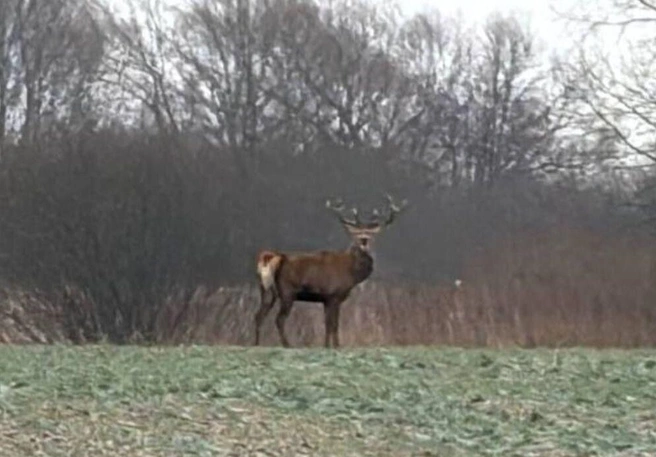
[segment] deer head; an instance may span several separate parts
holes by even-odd
[[[393,223],[397,216],[407,205],[406,199],[399,204],[397,204],[390,195],[386,194],[388,205],[387,210],[382,212],[387,214],[383,217],[378,209],[373,210],[368,221],[364,222],[360,219],[358,208],[354,207],[351,210],[351,218],[346,216],[345,206],[341,198],[334,201],[328,199],[325,206],[337,215],[339,221],[352,238],[353,246],[365,251],[369,251],[373,240],[375,236],[388,226]]]

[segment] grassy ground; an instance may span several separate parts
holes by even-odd
[[[318,456],[442,456],[497,455],[501,456],[656,455],[656,351],[497,351],[442,349],[379,349],[328,351],[318,349],[296,350],[208,347],[162,348],[108,347],[4,346],[0,348],[0,456],[221,456],[236,455],[287,456],[305,455]]]

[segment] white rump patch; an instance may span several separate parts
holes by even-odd
[[[277,262],[272,259],[269,263],[265,265],[261,264],[258,265],[258,272],[262,286],[267,290],[272,288],[274,284],[274,270]]]

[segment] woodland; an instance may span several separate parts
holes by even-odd
[[[345,248],[350,240],[324,205],[327,198],[340,197],[365,212],[384,205],[386,192],[411,203],[402,217],[375,241],[375,274],[348,300],[342,322],[346,344],[568,345],[637,346],[656,344],[656,114],[654,77],[656,4],[646,0],[612,0],[604,10],[584,1],[558,14],[581,37],[568,49],[553,52],[520,15],[495,13],[479,24],[435,9],[404,16],[397,3],[359,0],[249,0],[125,1],[122,8],[101,0],[2,0],[0,12],[0,342],[218,342],[247,345],[252,335],[252,318],[257,308],[255,261],[259,249],[302,250]],[[296,306],[289,331],[299,344],[314,344],[322,335],[320,308]],[[271,326],[268,341],[278,344]]]

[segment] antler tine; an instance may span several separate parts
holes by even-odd
[[[380,211],[376,208],[375,207],[372,211],[372,215],[371,220],[372,224],[378,224],[380,221]]]
[[[359,212],[356,206],[351,209],[351,213],[353,214],[355,225],[360,226],[362,225],[362,223],[359,217]]]
[[[405,198],[401,203],[397,205],[394,200],[389,194],[385,194],[387,201],[388,199],[389,213],[387,218],[380,226],[387,226],[391,224],[395,219],[398,214],[406,207],[408,203]]]
[[[345,206],[342,199],[338,198],[336,201],[336,206],[329,198],[326,202],[326,207],[334,212],[337,216],[342,224],[350,225],[353,226],[357,225],[357,220],[350,220],[346,218],[344,214],[344,210]]]
[[[386,197],[391,208],[398,212],[398,211],[402,210],[406,205],[407,207],[407,199],[404,199],[400,204],[400,206],[396,204],[394,200],[390,194],[385,194]]]

